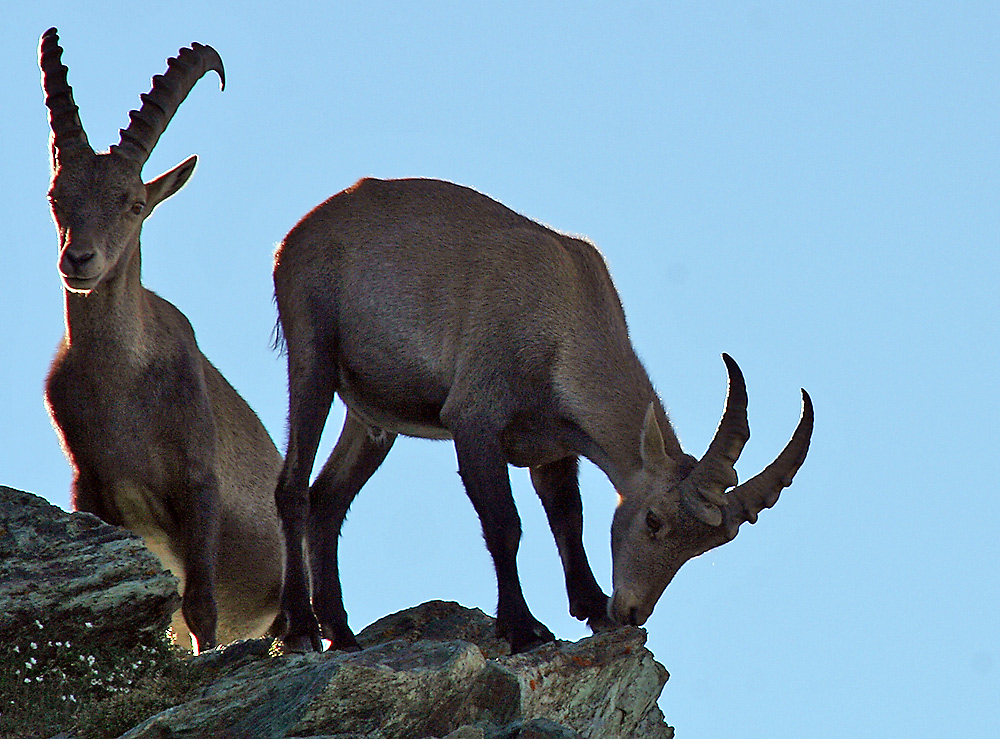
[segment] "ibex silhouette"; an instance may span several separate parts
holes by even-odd
[[[212,47],[194,44],[169,60],[167,73],[156,76],[118,144],[100,155],[89,146],[69,84],[55,28],[41,36],[40,63],[51,128],[52,181],[49,197],[59,238],[59,270],[64,285],[66,330],[46,382],[46,402],[73,471],[72,506],[137,532],[181,582],[182,607],[173,620],[181,644],[193,633],[199,649],[267,632],[277,615],[282,574],[282,548],[273,492],[281,457],[255,413],[198,349],[190,323],[177,308],[141,285],[140,230],[155,206],[180,189],[194,171],[196,156],[146,184],[141,179],[141,168],[184,97],[207,71],[214,69],[225,83],[222,60]]]
[[[735,362],[726,355],[730,386],[725,413],[706,455],[700,461],[684,453],[648,377],[630,343],[624,313],[602,256],[592,244],[548,229],[470,189],[438,180],[363,180],[314,209],[293,228],[276,252],[274,277],[280,329],[287,345],[289,380],[289,445],[275,494],[286,542],[286,575],[281,606],[287,619],[285,644],[295,650],[319,649],[321,633],[339,648],[357,648],[342,601],[337,560],[338,533],[352,500],[388,453],[397,434],[454,440],[460,475],[479,517],[498,580],[497,630],[518,652],[554,638],[531,614],[522,595],[516,563],[521,524],[511,495],[507,465],[529,467],[563,562],[571,614],[596,628],[645,622],[666,585],[683,562],[734,537],[742,521],[754,522],[760,509],[771,506],[805,459],[814,422],[810,400],[803,390],[803,414],[788,446],[763,472],[738,487],[734,465],[749,435],[744,380]],[[609,602],[594,578],[582,544],[582,507],[577,480],[578,456],[589,458],[606,473],[623,498],[612,523],[613,595]],[[311,488],[309,478],[320,436],[335,392],[349,408],[339,441]]]

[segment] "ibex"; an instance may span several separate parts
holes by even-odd
[[[117,145],[97,155],[88,143],[69,84],[55,28],[41,37],[39,54],[51,130],[52,181],[49,198],[59,239],[59,270],[64,288],[66,331],[46,379],[46,403],[73,470],[72,506],[136,532],[181,581],[182,607],[173,617],[179,643],[195,637],[198,649],[267,632],[279,612],[283,553],[273,492],[282,459],[256,414],[199,350],[189,320],[173,305],[141,285],[140,229],[156,205],[180,189],[193,172],[196,156],[146,184],[140,170],[172,116],[200,77],[213,69],[224,83],[223,61],[213,48],[195,43],[169,60],[167,73],[156,77]]]
[[[387,455],[397,434],[454,441],[461,479],[480,519],[498,582],[497,631],[518,653],[555,638],[529,611],[522,593],[515,559],[521,531],[508,477],[508,465],[528,467],[561,555],[571,614],[596,629],[646,622],[664,588],[684,562],[733,538],[744,521],[755,522],[761,509],[772,506],[806,457],[813,424],[812,404],[804,390],[802,416],[787,446],[763,472],[738,486],[734,465],[748,437],[745,383],[736,362],[725,355],[730,387],[722,422],[701,461],[683,452],[662,405],[631,345],[623,309],[602,256],[591,243],[545,228],[472,189],[441,181],[364,179],[315,208],[293,228],[276,251],[274,277],[279,323],[287,351],[289,378],[288,448],[275,496],[286,542],[286,574],[282,598],[286,646],[294,650],[319,649],[322,635],[336,648],[357,648],[342,601],[337,560],[338,535],[351,501]],[[595,580],[582,544],[582,506],[576,474],[580,455],[604,470],[621,497],[612,523],[613,594],[609,600]],[[311,487],[308,483],[320,435],[336,392],[349,409],[338,443]]]

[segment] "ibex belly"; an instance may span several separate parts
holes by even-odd
[[[430,418],[426,412],[407,413],[400,406],[389,407],[373,403],[366,397],[352,390],[345,382],[338,389],[339,395],[351,412],[366,424],[374,429],[382,429],[394,433],[414,437],[441,440],[448,440],[452,438],[450,432],[440,424],[436,417]]]

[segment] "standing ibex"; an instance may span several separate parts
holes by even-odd
[[[521,527],[510,489],[507,464],[528,468],[550,523],[563,564],[571,614],[596,628],[645,622],[666,585],[683,562],[733,538],[742,522],[754,522],[760,510],[773,505],[806,456],[813,424],[811,402],[803,390],[803,414],[789,444],[766,470],[738,487],[734,465],[749,435],[744,380],[735,362],[725,355],[730,385],[724,416],[706,455],[700,461],[684,453],[646,373],[632,349],[620,301],[601,255],[591,243],[547,229],[472,190],[438,180],[363,180],[317,207],[288,234],[275,256],[275,293],[289,367],[289,442],[275,497],[286,540],[286,575],[281,605],[287,620],[286,645],[295,650],[318,648],[321,633],[340,649],[356,647],[342,602],[337,561],[338,534],[353,498],[386,456],[397,434],[454,440],[460,475],[479,517],[498,580],[497,629],[516,653],[554,638],[530,613],[523,597],[515,562]],[[609,602],[593,575],[582,544],[582,506],[577,480],[578,456],[589,458],[608,475],[622,499],[612,524],[613,595]],[[311,488],[308,482],[321,432],[335,392],[349,410],[337,445]]]
[[[221,57],[210,47],[194,43],[169,60],[167,73],[156,77],[117,145],[99,155],[90,147],[74,102],[55,28],[41,36],[40,63],[51,128],[52,182],[49,197],[59,238],[59,269],[64,286],[66,331],[46,381],[46,402],[74,472],[73,506],[136,532],[181,581],[182,607],[173,620],[180,642],[192,632],[202,650],[222,642],[265,634],[278,614],[282,572],[282,548],[273,492],[282,458],[254,412],[199,350],[190,323],[178,309],[142,286],[140,278],[140,229],[155,206],[181,188],[193,172],[196,156],[147,184],[140,179],[142,166],[183,99],[209,69],[225,80]]]

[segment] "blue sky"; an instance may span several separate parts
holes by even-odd
[[[731,543],[685,565],[648,622],[649,647],[672,674],[659,703],[680,737],[990,736],[1000,724],[1000,547],[992,527],[1000,465],[992,449],[1000,407],[998,306],[1000,214],[1000,7],[992,3],[391,3],[255,3],[238,9],[206,0],[154,5],[38,1],[6,8],[0,30],[0,236],[8,277],[0,297],[0,483],[29,490],[67,508],[70,474],[42,405],[42,381],[63,326],[54,233],[45,198],[48,180],[47,126],[36,61],[37,37],[57,25],[83,121],[94,147],[109,146],[166,58],[194,40],[216,46],[226,63],[227,89],[204,79],[184,103],[144,169],[147,180],[197,152],[200,166],[186,188],[156,211],[143,231],[144,281],[190,317],[203,350],[250,403],[283,449],[286,402],[284,364],[268,346],[273,323],[271,254],[286,231],[312,206],[364,175],[441,177],[475,187],[534,219],[593,239],[607,257],[628,314],[632,337],[688,451],[701,456],[716,426],[725,396],[724,350],[736,357],[747,378],[752,436],[737,469],[747,478],[773,458],[796,425],[800,385],[815,399],[816,429],[808,460],[779,503]],[[460,488],[452,446],[442,442],[401,440],[356,502],[341,540],[347,610],[355,630],[394,610],[439,597],[493,611],[496,585],[474,512]],[[568,615],[558,557],[524,470],[511,470],[525,534],[519,558],[528,604],[560,638],[576,639],[587,631]],[[602,473],[587,464],[583,474],[587,548],[600,581],[610,588],[609,526],[616,496]],[[339,431],[343,408],[332,414],[322,456]]]

